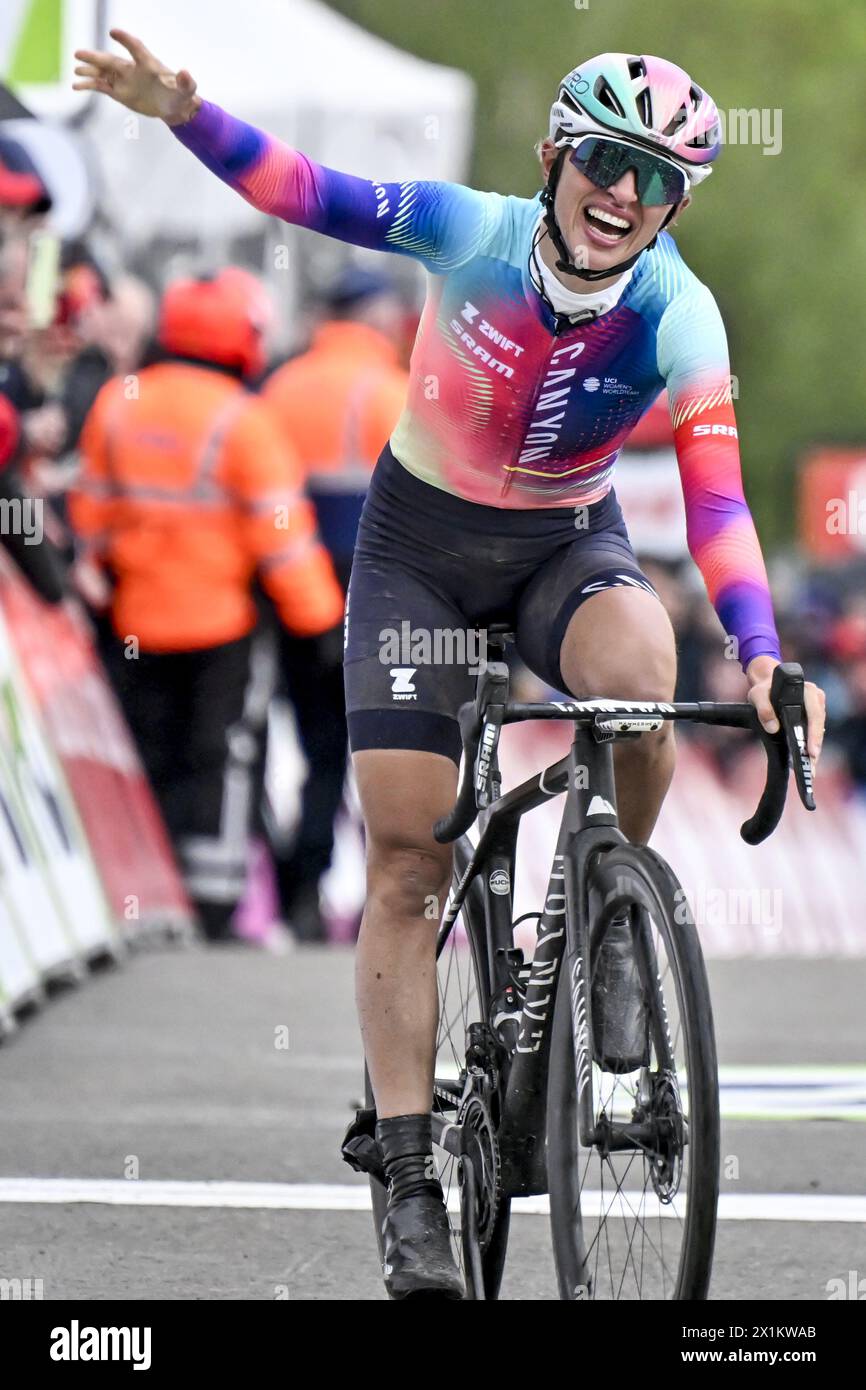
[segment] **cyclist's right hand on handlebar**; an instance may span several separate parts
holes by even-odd
[[[779,663],[770,656],[758,656],[750,663],[747,674],[750,684],[748,699],[754,706],[763,726],[769,734],[775,734],[780,727],[770,697],[773,670]],[[811,682],[805,680],[803,688],[807,720],[808,738],[807,750],[814,776],[824,736],[826,703],[824,691]]]
[[[202,99],[196,95],[196,83],[187,70],[173,72],[163,64],[134,36],[120,29],[111,29],[110,36],[127,49],[132,61],[117,54],[83,49],[76,50],[75,56],[79,63],[74,72],[81,80],[73,83],[74,90],[99,92],[107,95],[138,114],[164,119],[168,125],[183,124],[195,114]]]

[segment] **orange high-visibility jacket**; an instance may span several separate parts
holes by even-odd
[[[275,370],[263,387],[262,396],[273,406],[288,438],[299,453],[307,480],[314,488],[324,475],[343,475],[347,482],[368,476],[405,406],[409,377],[398,365],[396,350],[384,335],[367,325],[345,321],[323,323],[315,332],[310,350]]]
[[[317,537],[313,509],[302,491],[301,467],[267,404],[223,372],[185,363],[167,362],[144,368],[133,381],[113,379],[98,394],[81,435],[82,471],[68,498],[71,522],[93,553],[104,560],[117,579],[111,615],[118,636],[137,636],[143,650],[178,651],[217,645],[239,638],[255,627],[256,611],[250,587],[257,573],[286,627],[300,636],[316,635],[336,625],[343,613],[343,597],[329,558]]]

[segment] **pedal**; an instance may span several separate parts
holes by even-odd
[[[374,1108],[357,1110],[355,1119],[348,1129],[341,1146],[341,1154],[344,1161],[357,1172],[363,1172],[374,1178],[384,1186],[388,1186],[380,1149],[375,1137],[376,1113]]]

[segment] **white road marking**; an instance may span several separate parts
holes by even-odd
[[[861,1065],[812,1066],[800,1065],[756,1066],[721,1066],[719,1073],[721,1117],[726,1120],[761,1121],[797,1121],[801,1120],[866,1121],[866,1069]],[[457,1067],[437,1067],[437,1074],[457,1080]]]
[[[720,1068],[720,1108],[723,1119],[779,1120],[816,1119],[866,1121],[866,1068],[850,1066],[756,1067],[743,1066]]]
[[[94,1204],[126,1206],[364,1212],[371,1210],[370,1191],[365,1183],[341,1184],[130,1180],[0,1177],[0,1204]],[[866,1223],[866,1196],[838,1194],[763,1193],[724,1193],[719,1196],[719,1216],[721,1220],[838,1223]],[[547,1196],[515,1199],[511,1207],[515,1214],[548,1215],[549,1209]],[[601,1208],[601,1193],[585,1192],[582,1199],[588,1214],[597,1215]],[[606,1206],[610,1204],[610,1194],[605,1195]]]

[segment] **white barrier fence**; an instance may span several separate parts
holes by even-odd
[[[738,829],[756,807],[764,781],[765,757],[757,746],[739,762],[733,780],[725,782],[704,749],[680,737],[677,771],[651,844],[673,867],[696,921],[708,957],[866,955],[866,806],[846,787],[843,776],[829,764],[820,770],[816,784],[817,812],[807,813],[800,804],[792,780],[785,812],[776,833],[757,848],[746,845]],[[518,846],[515,916],[542,907],[563,802],[558,796],[523,819]],[[514,785],[564,754],[569,744],[569,726],[538,725],[507,728],[503,733],[501,759],[506,786]]]
[[[40,994],[44,984],[57,976],[76,976],[89,956],[117,949],[118,933],[73,800],[57,758],[47,738],[30,691],[22,675],[5,620],[0,615],[0,1027],[9,1025],[12,1009]]]

